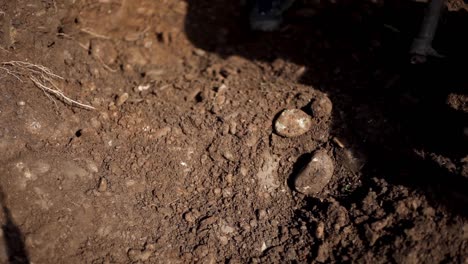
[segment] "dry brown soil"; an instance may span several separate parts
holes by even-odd
[[[436,263],[468,263],[468,203],[467,110],[468,16],[463,2],[449,2],[450,11],[444,14],[434,45],[446,58],[431,60],[423,65],[409,65],[407,51],[421,20],[425,4],[399,0],[355,1],[297,1],[286,15],[285,24],[278,33],[249,32],[240,1],[218,0],[0,0],[0,172],[1,202],[0,263]],[[331,181],[317,194],[307,196],[294,190],[292,180],[317,150],[332,157],[334,172]],[[94,106],[96,111],[69,105],[40,89],[29,77],[43,78],[36,67],[27,73],[5,62],[26,62],[47,67],[63,79],[54,79],[52,83],[71,99]],[[290,138],[279,136],[274,130],[275,119],[283,109],[299,108],[313,117],[312,128],[305,134]],[[333,105],[332,116],[311,112],[312,102],[328,97]]]

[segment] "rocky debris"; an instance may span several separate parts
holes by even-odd
[[[314,117],[324,119],[328,119],[331,115],[333,107],[331,100],[325,95],[319,98],[318,98],[312,102],[310,108]]]
[[[299,136],[304,134],[311,129],[312,123],[312,118],[303,111],[298,109],[285,109],[279,116],[276,120],[274,126],[276,133],[284,137],[290,138]]]
[[[330,157],[325,150],[320,150],[315,152],[308,164],[304,167],[302,171],[295,177],[294,182],[294,188],[298,191],[304,194],[309,195],[313,195],[317,194],[322,191],[331,179],[334,171],[334,165],[333,161]]]

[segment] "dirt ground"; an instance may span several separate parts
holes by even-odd
[[[467,113],[468,11],[463,2],[450,1],[433,46],[446,58],[431,60],[423,65],[409,65],[407,52],[422,18],[425,4],[400,0],[352,1],[297,1],[287,14],[280,32],[267,33],[249,32],[241,1],[127,0],[0,0],[0,200],[1,206],[0,263],[406,263],[468,263],[468,122]],[[297,191],[294,180],[318,152],[331,158],[333,170],[332,180],[324,180],[317,193],[305,194]],[[311,128],[300,135],[285,138],[275,131],[275,123],[284,109],[302,109],[311,119]],[[40,89],[40,84],[61,89],[68,98],[96,108],[92,110],[66,103]],[[317,102],[330,99],[333,109],[317,108]],[[51,70],[47,72],[32,65],[43,65]]]

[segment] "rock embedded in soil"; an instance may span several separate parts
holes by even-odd
[[[195,222],[195,218],[191,212],[188,212],[184,214],[184,218],[187,222],[191,223]]]
[[[306,195],[313,195],[317,194],[322,191],[331,179],[334,171],[334,166],[333,161],[330,157],[325,150],[319,150],[314,154],[309,162],[295,178],[294,181],[294,186],[297,191]]]
[[[323,95],[312,102],[310,108],[314,117],[324,119],[328,119],[331,115],[333,106],[331,101],[327,96]]]
[[[266,218],[267,214],[266,210],[260,209],[262,210],[258,210],[257,213],[257,219],[260,220],[264,220]]]
[[[106,179],[104,178],[100,178],[98,186],[98,190],[99,192],[103,192],[107,191],[108,187],[108,183]]]
[[[312,118],[307,114],[301,110],[297,109],[285,109],[280,115],[275,122],[274,126],[276,133],[284,137],[289,137],[287,138],[296,137],[302,135],[309,131],[312,125]]]
[[[124,93],[122,94],[118,97],[116,101],[116,105],[119,106],[123,105],[128,99],[129,98],[129,94],[128,93]]]

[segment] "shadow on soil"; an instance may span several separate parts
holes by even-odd
[[[5,203],[5,195],[2,189],[0,187],[0,202],[2,209],[3,215],[5,222],[2,226],[2,230],[4,235],[5,243],[10,264],[26,264],[30,263],[25,247],[21,230],[17,226],[13,221],[11,214]]]
[[[189,1],[185,27],[187,36],[197,47],[223,56],[238,55],[253,60],[271,62],[279,58],[308,68],[299,81],[328,94],[334,105],[332,134],[344,139],[346,143],[368,154],[365,177],[361,179],[365,188],[371,177],[378,175],[395,184],[403,184],[423,191],[433,203],[443,203],[451,212],[466,215],[468,179],[462,175],[462,158],[466,155],[467,139],[463,129],[468,126],[466,115],[462,110],[455,110],[446,104],[448,94],[465,95],[468,82],[464,65],[468,62],[468,37],[461,29],[468,21],[468,14],[462,11],[445,13],[433,46],[448,58],[442,60],[433,60],[423,65],[410,65],[407,52],[421,20],[425,6],[420,4],[394,1],[380,5],[362,2],[317,6],[306,1],[297,1],[285,16],[285,28],[276,33],[261,33],[248,31],[246,15],[238,1],[219,0]]]

